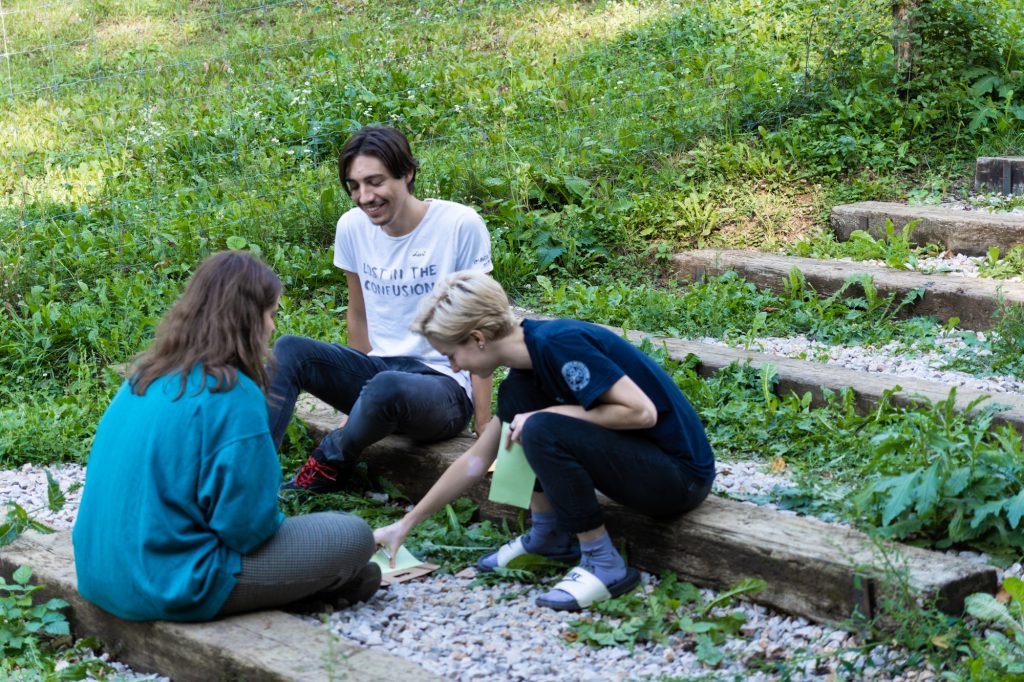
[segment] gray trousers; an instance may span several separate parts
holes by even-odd
[[[366,522],[354,515],[341,512],[320,512],[307,515],[286,518],[276,533],[257,549],[242,558],[241,570],[236,576],[237,583],[217,617],[251,611],[279,607],[336,591],[354,577],[369,561],[375,550],[372,531]]]

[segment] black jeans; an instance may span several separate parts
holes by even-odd
[[[521,444],[540,485],[556,512],[556,527],[564,532],[579,533],[595,529],[603,524],[602,512],[595,492],[595,488],[617,502],[653,517],[673,517],[696,508],[709,494],[712,482],[695,477],[679,458],[665,452],[652,442],[628,430],[613,430],[578,419],[551,413],[537,413],[529,418],[522,431]],[[530,373],[511,374],[499,387],[497,412],[501,422],[510,422],[516,414],[534,411],[556,404],[538,389]]]
[[[291,418],[298,395],[303,389],[348,415],[347,425],[325,436],[320,445],[324,456],[336,464],[353,465],[365,448],[393,433],[402,433],[419,442],[432,442],[452,438],[466,428],[472,413],[472,404],[464,389],[453,379],[412,358],[370,356],[341,344],[333,344],[295,336],[283,336],[276,341],[273,351],[277,367],[270,388],[268,402],[271,432],[275,443],[279,448]]]

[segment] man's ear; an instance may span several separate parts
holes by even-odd
[[[474,329],[470,333],[470,337],[474,344],[480,345],[486,343],[486,339],[483,333],[479,330]]]

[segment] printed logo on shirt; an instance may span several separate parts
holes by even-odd
[[[440,276],[440,271],[437,264],[414,265],[402,268],[390,268],[374,266],[364,262],[362,267],[361,280],[364,291],[381,296],[410,297],[419,297],[427,294],[434,289],[436,281]]]
[[[570,389],[575,392],[579,392],[589,384],[590,378],[590,373],[588,367],[583,363],[579,361],[569,361],[563,365],[561,372],[563,377]]]
[[[410,252],[410,258],[415,259],[421,259],[427,256],[427,249],[418,249]]]

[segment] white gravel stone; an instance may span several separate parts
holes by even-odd
[[[903,349],[898,341],[879,346],[826,345],[802,335],[787,337],[760,337],[749,340],[726,341],[717,338],[705,337],[699,340],[708,344],[734,347],[740,344],[756,351],[788,358],[810,360],[844,368],[873,373],[884,373],[891,376],[914,378],[942,383],[950,387],[967,388],[992,393],[1024,393],[1024,381],[1012,376],[999,376],[979,377],[963,372],[944,369],[965,346],[965,342],[953,333],[943,331],[937,337],[934,349],[920,350],[920,344],[913,343]],[[985,339],[985,332],[980,332],[978,338]]]

